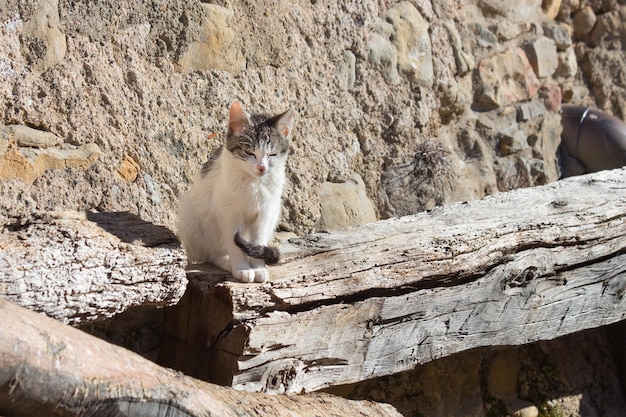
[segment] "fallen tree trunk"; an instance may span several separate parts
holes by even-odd
[[[160,362],[201,378],[248,391],[285,392],[313,391],[332,385],[346,384],[403,371],[435,359],[482,346],[517,345],[556,337],[626,319],[626,171],[622,169],[573,178],[541,187],[512,191],[469,203],[457,204],[404,218],[387,220],[341,232],[325,233],[294,239],[283,245],[284,263],[271,269],[270,283],[250,285],[223,281],[226,276],[212,268],[189,271],[190,285],[179,305],[166,313]]]
[[[0,415],[20,416],[53,415],[91,417],[152,416],[184,417],[261,415],[268,416],[350,416],[357,415],[380,416],[400,416],[392,406],[364,401],[351,401],[325,394],[279,396],[245,393],[199,381],[161,367],[125,349],[115,346],[40,314],[29,311],[5,300],[0,300],[0,315],[2,322],[0,329]]]
[[[43,213],[36,217],[19,220],[0,229],[0,297],[6,298],[32,310],[39,311],[66,323],[78,324],[110,317],[125,310],[130,306],[147,305],[165,306],[176,303],[184,293],[187,282],[184,270],[186,259],[175,235],[166,228],[144,221],[129,213],[56,212],[52,213]]]

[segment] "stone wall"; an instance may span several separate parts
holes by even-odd
[[[402,2],[382,0],[324,2],[312,0],[281,1],[141,2],[102,2],[85,4],[60,0],[5,2],[0,9],[0,215],[3,224],[40,210],[91,209],[108,212],[126,211],[175,230],[175,204],[223,136],[228,105],[237,98],[249,110],[277,112],[294,105],[298,113],[281,229],[299,234],[373,220],[371,205],[377,218],[411,213],[454,201],[474,199],[499,191],[553,181],[560,176],[555,154],[559,142],[561,98],[570,102],[592,104],[623,117],[626,92],[623,60],[624,8],[609,1],[543,1],[523,0],[512,7],[495,0]],[[344,191],[332,198],[350,207],[368,199],[367,210],[333,210],[320,196],[337,185]]]

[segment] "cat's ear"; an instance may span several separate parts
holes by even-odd
[[[237,100],[230,106],[228,127],[231,132],[236,134],[240,132],[249,125],[249,121],[248,116],[241,106],[241,105]]]
[[[276,128],[281,135],[286,138],[289,139],[291,135],[295,111],[292,107],[288,111],[275,117],[276,123]]]

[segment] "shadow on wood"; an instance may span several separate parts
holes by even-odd
[[[167,247],[178,248],[181,246],[177,237],[171,230],[164,226],[145,221],[138,216],[129,212],[96,212],[86,211],[86,218],[100,227],[109,233],[116,236],[123,242],[132,244],[136,244],[147,247]]]
[[[567,179],[550,185],[491,196],[479,201],[457,204],[412,216],[379,222],[341,232],[323,233],[293,239],[282,245],[283,263],[271,269],[272,281],[260,285],[223,282],[225,274],[216,270],[190,272],[187,292],[179,304],[166,313],[159,362],[201,378],[247,391],[282,392],[311,391],[334,385],[351,383],[404,371],[432,360],[482,346],[521,345],[623,320],[626,316],[626,170],[621,169]]]

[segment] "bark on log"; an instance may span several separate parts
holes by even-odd
[[[166,228],[144,221],[129,213],[97,213],[60,212],[56,213],[44,213],[31,219],[21,219],[10,225],[5,225],[0,231],[0,296],[32,310],[43,312],[66,323],[77,324],[113,316],[131,306],[147,304],[161,306],[175,304],[184,293],[187,282],[184,267],[186,260],[175,235]]]
[[[332,385],[347,384],[406,370],[441,357],[482,346],[518,345],[559,336],[623,320],[626,316],[626,170],[620,169],[564,180],[550,185],[500,194],[470,203],[457,204],[408,217],[383,221],[341,232],[325,233],[294,239],[283,245],[284,263],[271,269],[272,281],[259,285],[222,282],[226,276],[210,268],[189,272],[190,285],[179,305],[166,313],[160,362],[201,378],[248,391],[285,392],[313,391]]]
[[[200,381],[161,367],[137,355],[37,313],[29,311],[6,300],[0,299],[0,315],[2,322],[0,329],[0,415],[13,416],[79,416],[83,417],[162,416],[179,417],[259,415],[268,416],[351,416],[358,415],[400,417],[394,408],[388,405],[362,401],[351,401],[325,394],[272,396],[241,392]]]

